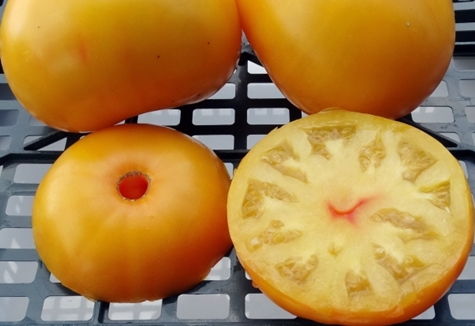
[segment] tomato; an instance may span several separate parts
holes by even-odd
[[[286,97],[303,111],[310,114],[329,107],[339,107],[347,110],[370,113],[390,118],[399,118],[409,113],[420,105],[438,86],[447,70],[452,57],[455,39],[455,26],[453,5],[451,0],[386,1],[374,0],[365,1],[339,0],[324,1],[306,0],[295,1],[289,0],[237,0],[242,26],[249,42],[271,78]]]
[[[228,197],[228,225],[238,258],[256,285],[279,306],[298,316],[324,323],[380,325],[402,322],[422,313],[433,305],[450,287],[464,268],[473,244],[474,230],[471,192],[462,167],[449,151],[433,138],[416,128],[397,121],[372,115],[341,110],[328,110],[289,123],[265,136],[243,159],[234,174]]]
[[[207,147],[182,133],[168,128],[143,124],[125,124],[106,128],[83,137],[66,150],[54,163],[39,185],[33,202],[32,221],[33,235],[38,254],[47,267],[65,286],[90,299],[114,302],[135,302],[158,299],[182,292],[195,286],[206,277],[210,269],[232,248],[226,218],[226,201],[230,178],[222,161]]]
[[[225,84],[234,71],[240,53],[242,33],[237,10],[234,0],[143,0],[139,1],[117,0],[45,1],[27,0],[9,0],[4,11],[0,32],[1,58],[6,78],[15,96],[34,117],[55,128],[71,131],[90,131],[109,126],[135,115],[153,110],[174,107],[199,101],[209,97]]]

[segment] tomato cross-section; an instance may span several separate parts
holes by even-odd
[[[341,110],[327,110],[289,123],[267,135],[246,155],[235,172],[228,197],[228,221],[232,240],[240,261],[256,285],[280,306],[298,316],[329,324],[393,324],[413,318],[433,305],[450,287],[462,270],[473,246],[473,209],[470,189],[462,167],[446,148],[428,134],[403,123],[371,115]]]

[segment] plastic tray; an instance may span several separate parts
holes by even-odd
[[[315,323],[297,318],[275,306],[253,286],[232,251],[216,266],[206,280],[193,291],[158,301],[139,304],[113,304],[89,301],[64,288],[48,271],[38,258],[31,235],[31,202],[42,176],[63,150],[79,139],[80,135],[57,131],[47,127],[30,116],[14,98],[2,74],[0,74],[0,325],[102,325],[106,324],[169,325],[227,325],[231,324],[262,325],[315,325]],[[291,105],[274,86],[247,44],[243,49],[238,68],[228,84],[211,98],[200,103],[180,108],[148,113],[129,119],[127,123],[144,122],[170,126],[196,137],[214,150],[226,164],[231,173],[248,150],[264,135],[276,127],[302,116],[301,112]],[[475,1],[455,1],[457,25],[457,42],[454,59],[444,80],[433,94],[414,112],[401,120],[424,130],[441,141],[461,163],[465,170],[473,192],[475,192]],[[475,246],[465,269],[448,293],[433,307],[405,325],[446,325],[450,324],[475,325]],[[0,0],[0,15],[5,5]]]

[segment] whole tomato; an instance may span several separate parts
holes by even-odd
[[[435,89],[442,80],[452,57],[455,39],[455,24],[452,0],[383,1],[379,0],[329,0],[325,1],[307,0],[237,0],[242,26],[249,42],[271,78],[286,97],[304,112],[313,113],[328,107],[339,107],[347,110],[370,113],[390,118],[398,118],[409,113],[420,105]]]
[[[90,299],[114,302],[134,302],[159,299],[188,290],[205,278],[211,268],[232,248],[226,218],[226,202],[230,179],[224,164],[212,151],[192,138],[172,129],[150,125],[127,124],[106,128],[92,133],[71,146],[56,160],[39,185],[33,202],[32,223],[34,239],[39,256],[49,270],[68,288]]]
[[[109,126],[129,117],[152,110],[179,106],[205,99],[222,87],[233,73],[240,53],[242,33],[234,0],[83,0],[79,1],[33,0],[9,0],[4,11],[0,34],[2,64],[6,78],[14,94],[29,112],[38,119],[55,128],[71,131],[89,131]]]

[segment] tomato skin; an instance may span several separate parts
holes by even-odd
[[[90,299],[114,302],[136,302],[159,299],[188,290],[199,283],[231,247],[226,218],[226,201],[230,178],[224,165],[214,153],[193,139],[177,131],[163,127],[131,124],[111,127],[90,134],[68,148],[53,165],[39,185],[33,204],[32,221],[35,244],[40,257],[47,267],[65,286]],[[143,173],[149,180],[149,186],[145,196],[135,200],[125,199],[118,190],[118,184],[122,177],[133,171]]]
[[[210,96],[223,86],[233,73],[240,53],[241,41],[241,28],[234,0],[146,0],[142,1],[110,0],[60,1],[10,0],[6,6],[0,31],[2,63],[7,80],[14,94],[30,113],[38,119],[55,128],[70,131],[90,131],[109,126],[135,115],[153,110],[174,107],[199,101]]]
[[[305,0],[297,2],[290,0],[237,0],[242,26],[249,42],[274,83],[290,101],[306,113],[314,113],[329,107],[339,107],[347,110],[375,114],[390,118],[400,118],[416,108],[432,93],[442,80],[452,57],[455,39],[455,24],[452,0],[390,1],[371,0],[367,1],[339,0],[325,1]]]

